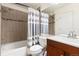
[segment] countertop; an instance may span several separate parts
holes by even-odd
[[[43,35],[42,37],[46,39],[54,40],[55,41],[69,45],[79,48],[79,39],[70,38],[62,36],[54,35]]]

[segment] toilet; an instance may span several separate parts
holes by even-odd
[[[30,52],[32,56],[39,56],[43,54],[42,51],[43,47],[39,45],[32,45],[34,46],[30,47]]]

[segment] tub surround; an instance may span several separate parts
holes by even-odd
[[[1,16],[1,44],[5,44],[12,43],[17,41],[21,41],[26,40],[27,36],[27,20],[28,16],[27,18],[28,14],[24,12],[23,12],[13,8],[8,7],[3,5],[2,7],[1,5],[1,11],[2,9],[1,13],[2,11]],[[14,7],[16,8],[18,6]],[[6,3],[6,5],[7,5],[7,4]]]
[[[4,56],[26,56],[27,55],[27,51],[26,40],[22,40],[24,41],[20,41],[11,43],[6,44],[2,44],[1,49],[1,55]]]

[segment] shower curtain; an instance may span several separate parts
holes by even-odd
[[[48,18],[49,18],[48,14],[47,14],[43,12],[40,13],[39,11],[32,8],[28,8],[28,35],[29,39],[30,39],[34,38],[34,40],[36,35],[37,37],[40,33],[40,29],[41,30],[41,34],[48,34]],[[39,18],[40,16],[41,13],[41,18]],[[40,21],[41,19],[41,22]],[[41,24],[41,27],[40,25]]]
[[[34,38],[34,36],[39,35],[39,11],[32,8],[28,8],[28,37]]]
[[[42,12],[41,15],[41,34],[48,34],[48,18],[49,18],[48,14]]]

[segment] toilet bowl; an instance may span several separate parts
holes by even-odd
[[[30,47],[30,51],[31,55],[37,56],[38,55],[42,52],[43,47],[39,45],[32,45],[34,46]]]

